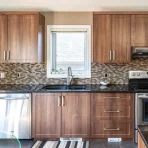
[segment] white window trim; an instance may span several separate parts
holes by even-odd
[[[91,25],[47,25],[47,78],[66,78],[67,76],[67,74],[51,74],[52,68],[52,60],[53,62],[52,57],[53,59],[52,54],[52,50],[49,49],[52,49],[52,36],[51,31],[56,31],[62,29],[60,30],[65,30],[69,31],[73,30],[76,31],[74,30],[80,31],[78,30],[82,31],[84,30],[86,31],[87,29],[87,47],[86,51],[87,57],[86,55],[87,59],[86,58],[87,62],[87,65],[88,71],[87,75],[81,75],[83,76],[79,75],[73,77],[76,78],[91,78]]]

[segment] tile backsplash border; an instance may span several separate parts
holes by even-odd
[[[46,77],[46,64],[44,63],[40,64],[34,63],[35,64],[26,63],[22,64],[18,63],[2,63],[4,64],[0,64],[0,72],[4,72],[5,74],[5,78],[1,79],[0,80],[0,84],[66,84],[66,79],[55,79],[51,78],[51,79]],[[135,70],[148,70],[148,58],[135,58],[137,59],[133,59],[130,63],[126,64],[106,64],[92,63],[91,70],[91,78],[87,79],[76,79],[75,78],[74,83],[81,84],[99,84],[101,80],[102,81],[107,80],[114,84],[128,84],[128,71]],[[109,74],[107,78],[104,77],[105,73]],[[21,76],[19,77],[18,78],[18,73]]]

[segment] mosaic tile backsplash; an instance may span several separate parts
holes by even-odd
[[[66,79],[50,79],[46,77],[46,64],[22,64],[16,63],[18,64],[8,63],[3,63],[5,64],[0,64],[0,72],[4,72],[5,74],[5,78],[1,79],[0,80],[0,84],[64,84],[66,83]],[[92,63],[92,74],[91,78],[87,79],[76,79],[75,78],[74,83],[81,84],[99,84],[101,80],[102,81],[107,80],[114,84],[127,84],[128,82],[128,71],[135,70],[148,70],[148,58],[139,58],[131,61],[131,63],[127,64],[104,64]],[[105,73],[109,74],[107,78],[105,78]],[[18,76],[19,74],[19,78]]]

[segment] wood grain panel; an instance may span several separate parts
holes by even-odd
[[[148,24],[148,15],[132,15],[131,18],[131,46],[148,46],[148,26],[147,28]]]
[[[45,138],[60,138],[61,134],[61,106],[58,106],[58,100],[60,95],[61,97],[61,93],[35,93],[33,94],[32,105],[32,132],[33,138],[40,138],[38,139]]]
[[[112,62],[115,63],[126,63],[130,61],[130,54],[131,50],[130,43],[130,15],[112,15]]]
[[[81,137],[86,138],[90,136],[90,94],[88,93],[62,93],[62,96],[64,96],[64,105],[62,108],[62,137]]]
[[[92,93],[91,96],[91,134],[93,138],[99,138],[118,137],[130,139],[134,138],[134,113],[134,98],[133,94],[129,93]],[[121,130],[104,130],[104,128],[118,128]],[[120,111],[118,112],[109,112],[111,111]]]
[[[144,142],[140,134],[138,132],[138,148],[147,148],[147,147]]]
[[[0,62],[4,62],[2,63],[6,62],[4,59],[4,51],[8,50],[7,49],[7,16],[5,15],[0,15]]]
[[[116,104],[120,104],[125,105],[130,104],[133,99],[133,94],[129,93],[92,93],[91,96],[92,103],[96,104],[97,103],[101,105],[105,105],[109,104],[114,103],[114,105]]]
[[[132,129],[133,127],[131,122],[124,120],[125,121],[117,120],[102,120],[99,122],[95,122],[92,126],[92,136],[95,138],[105,138],[114,137],[129,138],[133,138],[133,129]]]
[[[117,117],[124,118],[122,117],[131,118],[131,112],[130,105],[113,105],[112,103],[110,104],[104,105],[104,106],[97,104],[95,105],[94,103],[93,111],[93,115],[95,119],[100,118],[109,117],[107,118]]]
[[[38,15],[8,15],[8,49],[10,52],[9,62],[25,62],[25,63],[29,62],[29,63],[33,62],[37,62],[38,52]]]
[[[100,63],[109,63],[111,62],[110,58],[111,42],[111,15],[94,15],[93,18],[93,62]]]

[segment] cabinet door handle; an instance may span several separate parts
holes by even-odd
[[[11,59],[10,58],[10,51],[6,51],[8,52],[7,56],[7,60]]]
[[[113,60],[115,60],[115,51],[113,49]]]
[[[119,131],[120,129],[121,128],[110,129],[112,128],[104,128],[104,131]]]
[[[112,60],[112,51],[110,49],[109,56],[110,60]]]
[[[110,113],[115,113],[113,112],[118,113],[121,111],[117,110],[107,110],[103,111],[107,113],[109,112]]]
[[[6,55],[6,51],[4,51],[4,60],[7,60]]]
[[[64,96],[62,96],[62,97],[62,106],[66,105],[65,104],[64,100],[65,101]]]
[[[61,96],[58,96],[58,106],[61,106]]]
[[[104,97],[104,99],[119,99],[121,97]]]

